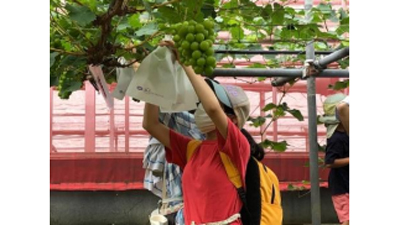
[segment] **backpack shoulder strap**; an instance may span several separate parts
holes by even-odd
[[[186,157],[187,162],[189,162],[189,161],[194,153],[195,151],[202,142],[200,140],[196,140],[194,139],[190,141],[189,142],[187,146]]]
[[[225,169],[227,173],[229,179],[237,189],[243,187],[241,176],[237,168],[232,161],[228,155],[220,151],[219,152],[220,156]]]
[[[232,161],[228,155],[220,151],[219,150],[220,157],[227,173],[229,179],[237,189],[241,188],[243,186],[240,174],[237,168]],[[198,147],[202,142],[199,140],[192,140],[188,143],[187,148],[186,157],[188,163],[189,161]]]

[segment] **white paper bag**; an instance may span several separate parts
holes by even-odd
[[[160,107],[161,112],[176,112],[189,111],[197,108],[197,107],[196,103],[199,101],[194,89],[184,70],[181,65],[177,62],[175,62],[175,66],[176,70],[175,77],[177,97],[175,103],[168,107]]]
[[[156,105],[168,108],[175,104],[177,97],[175,77],[176,70],[173,62],[174,60],[174,54],[166,47],[159,47],[152,52],[143,60],[135,74],[125,94],[136,99]]]
[[[126,91],[128,88],[135,73],[135,71],[132,67],[128,66],[130,67],[120,68],[116,68],[117,80],[117,85],[112,94],[113,97],[117,99],[122,100],[125,96]],[[123,64],[127,63],[126,62],[123,58],[119,61]]]

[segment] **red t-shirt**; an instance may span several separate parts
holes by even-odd
[[[250,149],[249,144],[246,138],[234,124],[228,118],[228,132],[226,141],[217,130],[217,140],[205,140],[194,153],[188,164],[186,161],[186,152],[187,144],[192,139],[170,129],[170,137],[171,149],[166,148],[166,157],[167,161],[178,165],[183,169],[182,184],[184,203],[184,212],[185,224],[189,224],[193,221],[197,224],[201,223],[214,222],[225,220],[235,214],[240,212],[242,204],[235,188],[229,179],[227,175],[219,154],[219,150],[227,154],[237,167],[242,176],[243,185],[246,166],[250,156]],[[230,224],[241,225],[240,219]]]

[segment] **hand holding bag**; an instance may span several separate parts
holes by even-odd
[[[171,51],[166,47],[159,47],[152,52],[144,59],[140,65],[127,90],[126,95],[130,96],[136,99],[156,105],[164,107],[169,107],[176,102],[177,97],[175,77],[176,69],[173,62],[175,57]]]

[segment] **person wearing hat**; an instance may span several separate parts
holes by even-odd
[[[160,141],[165,146],[167,161],[178,165],[183,169],[182,184],[184,203],[184,212],[185,224],[222,224],[241,225],[240,214],[242,203],[236,189],[232,184],[227,175],[218,151],[220,151],[228,155],[237,168],[241,175],[243,184],[247,164],[250,157],[250,145],[247,139],[240,130],[248,119],[250,110],[250,101],[241,87],[230,85],[222,85],[212,80],[205,79],[201,76],[195,73],[192,67],[182,65],[200,101],[195,113],[195,122],[199,130],[206,135],[206,139],[199,146],[189,161],[187,161],[186,153],[188,144],[192,139],[176,132],[161,124],[158,119],[159,107],[148,103],[145,104],[143,123],[143,128]],[[159,45],[174,48],[174,43],[163,40]]]
[[[345,99],[346,95],[339,93],[327,97],[323,104],[324,114],[319,121],[323,122],[327,129],[327,144],[324,162],[326,167],[330,168],[328,183],[330,190],[331,188],[332,199],[336,213],[341,224],[344,225],[349,225],[349,137],[342,123],[336,117],[336,106]]]

